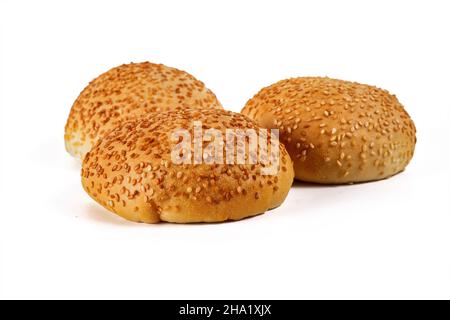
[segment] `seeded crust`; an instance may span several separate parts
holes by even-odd
[[[416,140],[416,131],[414,123],[396,97],[381,89],[368,85],[327,78],[305,77],[283,80],[263,89],[248,101],[242,112],[266,128],[278,128],[280,132],[280,139],[285,145],[294,163],[296,179],[311,182],[327,184],[342,184],[377,180],[386,178],[403,171],[413,156]]]
[[[280,164],[276,175],[266,176],[261,174],[262,163],[253,165],[201,164],[174,164],[171,160],[171,152],[176,143],[171,140],[171,134],[177,129],[188,129],[192,136],[193,120],[202,121],[204,131],[210,128],[219,129],[225,137],[225,129],[248,128],[259,129],[255,122],[241,114],[217,109],[200,110],[192,109],[185,109],[177,111],[167,111],[154,115],[145,115],[138,119],[128,121],[106,134],[85,157],[82,170],[82,184],[87,193],[102,206],[124,218],[135,222],[156,223],[162,221],[177,223],[216,222],[231,220],[238,220],[263,213],[268,210],[279,206],[285,200],[294,178],[293,164],[284,146],[280,145]],[[210,143],[205,141],[203,150]]]
[[[65,137],[66,149],[72,156],[82,159],[94,144],[97,139],[122,122],[147,112],[158,112],[177,107],[202,108],[223,108],[214,94],[201,82],[186,72],[159,64],[145,63],[127,64],[114,68],[96,78],[83,90],[75,102],[70,113],[65,130]]]

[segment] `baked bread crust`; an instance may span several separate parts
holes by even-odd
[[[186,108],[223,108],[214,93],[207,89],[203,83],[186,72],[159,64],[145,62],[126,64],[112,69],[96,78],[84,89],[76,100],[71,110],[65,129],[65,142],[67,151],[73,156],[82,159],[95,143],[97,139],[122,122],[141,114],[148,112],[159,112],[177,107]]]
[[[263,128],[278,128],[280,132],[280,139],[285,145],[294,163],[296,179],[311,182],[327,184],[342,184],[377,180],[387,178],[404,170],[413,156],[416,142],[416,131],[413,121],[395,96],[386,91],[373,86],[328,78],[310,77],[283,80],[263,89],[248,101],[242,112],[254,120]]]
[[[138,119],[128,121],[106,134],[84,158],[82,173],[82,184],[87,193],[96,201],[110,211],[132,221],[150,223],[164,221],[177,223],[216,222],[231,220],[238,220],[263,213],[280,205],[286,197],[294,179],[293,164],[284,146],[280,145],[280,164],[275,175],[261,175],[263,165],[259,162],[255,164],[174,164],[171,160],[171,151],[176,143],[172,141],[171,134],[178,129],[186,129],[192,132],[193,121],[202,121],[203,129],[216,128],[224,134],[226,129],[259,129],[255,122],[241,114],[217,109],[197,110],[192,108],[176,111],[167,111],[156,114],[147,114]]]

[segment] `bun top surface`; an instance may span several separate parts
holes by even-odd
[[[99,137],[122,121],[126,120],[135,115],[147,112],[158,112],[177,107],[194,108],[223,108],[215,95],[201,82],[186,72],[159,64],[145,62],[128,64],[114,68],[96,78],[84,89],[74,103],[66,125],[66,142],[70,153],[77,153],[77,149],[84,148],[82,153],[92,145],[95,141]]]

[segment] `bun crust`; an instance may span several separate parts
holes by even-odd
[[[413,156],[416,140],[416,130],[413,122],[397,98],[386,91],[372,86],[327,78],[306,77],[283,80],[263,89],[248,102],[241,112],[254,120],[261,126],[267,128],[278,128],[280,132],[280,139],[285,145],[294,163],[296,179],[316,183],[331,184],[352,183],[384,179],[404,170]]]
[[[174,108],[223,108],[214,94],[201,82],[186,72],[162,65],[145,62],[122,65],[112,69],[92,81],[81,93],[75,102],[70,113],[65,130],[65,142],[67,151],[75,157],[82,159],[91,148],[99,137],[122,122],[147,112],[158,112]]]
[[[106,134],[84,158],[82,173],[82,184],[87,193],[96,201],[110,211],[132,221],[150,223],[164,221],[177,223],[218,222],[229,220],[236,220],[260,214],[281,204],[286,197],[294,179],[293,164],[284,146],[280,145],[280,164],[276,175],[261,175],[262,164],[229,165],[225,164],[174,164],[170,156],[175,144],[171,139],[171,134],[177,129],[186,129],[192,133],[193,121],[202,121],[203,129],[216,128],[224,134],[226,129],[259,129],[255,122],[241,114],[217,109],[197,110],[193,108],[176,111],[167,111],[128,121]],[[204,148],[209,143],[203,143]]]

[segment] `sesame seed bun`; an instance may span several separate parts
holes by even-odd
[[[316,183],[331,184],[352,183],[384,179],[404,170],[413,156],[416,140],[416,130],[413,122],[396,97],[381,89],[372,86],[351,82],[326,78],[306,77],[283,80],[263,89],[248,102],[241,112],[254,120],[262,127],[280,129],[280,139],[285,145],[294,163],[296,179]]]
[[[122,122],[147,112],[157,112],[177,107],[202,108],[223,108],[214,94],[201,82],[186,72],[159,64],[144,62],[123,65],[112,69],[92,81],[81,93],[74,103],[65,128],[65,142],[67,151],[73,156],[82,159],[94,144],[97,139]]]
[[[172,141],[172,133],[178,129],[186,129],[192,134],[194,121],[201,121],[203,130],[215,128],[225,135],[226,129],[259,129],[255,122],[241,114],[217,109],[186,109],[177,111],[167,111],[152,115],[148,114],[136,119],[125,122],[101,138],[84,159],[82,171],[82,184],[87,193],[102,206],[124,218],[135,222],[156,223],[162,221],[178,223],[215,222],[240,219],[260,214],[281,204],[286,197],[294,179],[293,164],[284,146],[280,145],[280,161],[274,175],[263,175],[261,170],[264,165],[259,161],[255,164],[176,164],[172,162],[171,154],[176,142]],[[208,143],[203,142],[203,151]]]

